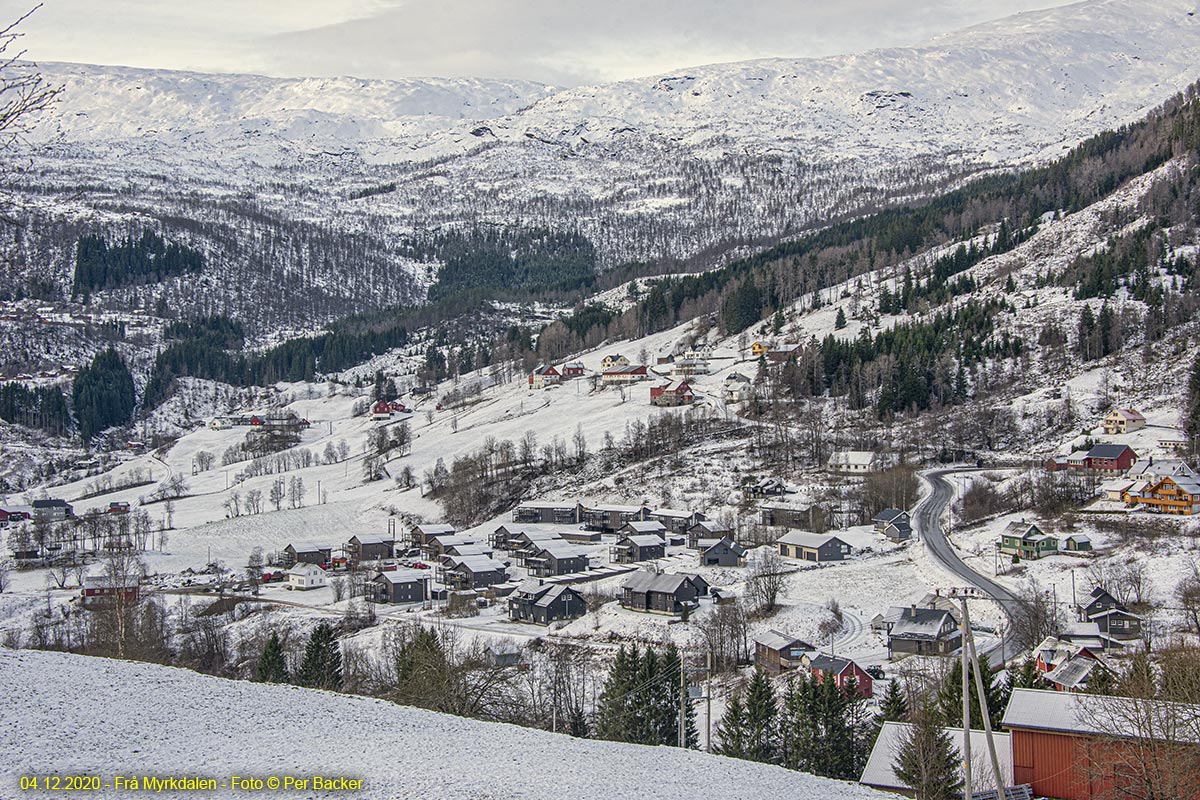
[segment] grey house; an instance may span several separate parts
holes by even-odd
[[[1089,622],[1097,624],[1101,634],[1114,639],[1123,640],[1137,639],[1143,634],[1143,618],[1132,613],[1104,588],[1096,586],[1089,596],[1089,602],[1083,609],[1083,616]]]
[[[395,540],[384,537],[362,537],[355,535],[348,541],[345,549],[351,561],[358,563],[366,561],[373,561],[390,559],[394,557],[395,549]]]
[[[545,584],[535,578],[523,582],[508,599],[510,620],[545,625],[555,621],[575,619],[584,615],[586,611],[586,603],[584,597],[578,591],[566,584]]]
[[[872,519],[876,532],[880,533],[884,533],[886,529],[891,523],[902,522],[906,524],[911,524],[909,514],[905,511],[893,508],[887,508],[876,514]]]
[[[538,577],[557,576],[588,571],[589,565],[588,552],[582,548],[562,541],[550,541],[533,544],[533,554],[525,556],[524,562],[531,576]]]
[[[431,537],[442,535],[451,535],[457,532],[452,525],[444,524],[428,524],[424,523],[414,527],[410,534],[410,542],[412,546],[421,547],[425,546]]]
[[[699,598],[708,592],[708,584],[700,576],[683,573],[665,574],[646,571],[641,571],[631,578],[622,586],[619,601],[622,606],[632,610],[656,613],[675,614],[681,613],[685,605],[691,606],[696,604]]]
[[[427,570],[405,569],[380,572],[372,581],[377,602],[386,603],[411,603],[424,602],[430,599],[429,585],[431,578]]]
[[[813,562],[824,562],[845,560],[850,554],[850,546],[838,537],[830,534],[818,534],[801,531],[791,531],[777,540],[777,545],[781,556]]]
[[[422,554],[431,559],[437,559],[446,555],[449,548],[456,546],[478,544],[476,537],[462,534],[439,534],[429,536],[421,546]]]
[[[504,564],[483,556],[448,556],[444,565],[438,570],[442,583],[456,590],[471,589],[483,589],[507,580],[507,569]]]
[[[578,525],[581,521],[583,508],[579,503],[572,501],[530,502],[522,503],[513,510],[513,523],[541,524]]]
[[[733,538],[733,530],[729,525],[713,520],[703,520],[689,527],[687,531],[687,545],[689,549],[698,549],[700,540],[718,540],[723,537]]]
[[[898,520],[888,523],[881,532],[890,540],[897,542],[902,542],[911,539],[912,535],[912,529],[910,524],[907,520],[899,519]]]
[[[685,535],[689,527],[706,519],[702,512],[670,509],[664,509],[653,510],[649,516],[649,520],[661,523],[669,533],[677,535]]]
[[[701,540],[702,546],[700,556],[700,562],[702,566],[711,566],[734,567],[744,566],[747,549],[727,536],[715,541],[707,540]]]
[[[893,623],[889,632],[887,644],[890,658],[900,654],[930,655],[945,656],[954,653],[961,645],[961,631],[953,615],[947,610],[935,608],[923,608],[913,605],[903,611],[899,619]]]
[[[665,541],[657,535],[634,535],[621,538],[612,546],[610,559],[612,563],[622,564],[639,562],[665,557]]]
[[[609,505],[584,507],[582,511],[582,524],[586,529],[606,533],[614,533],[629,522],[646,521],[649,517],[649,509],[645,506],[629,506]]]
[[[53,522],[63,521],[73,516],[73,507],[63,499],[55,498],[33,500],[31,505],[32,519],[35,523],[44,521]]]
[[[828,514],[824,509],[814,505],[807,508],[800,508],[792,506],[770,505],[765,505],[760,508],[760,523],[767,526],[817,530],[824,524]]]
[[[321,546],[310,543],[289,544],[284,548],[285,560],[285,566],[290,567],[298,563],[327,564],[332,561],[332,547]]]

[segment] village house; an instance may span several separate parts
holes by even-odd
[[[699,549],[701,540],[715,541],[727,536],[732,539],[736,537],[731,526],[718,520],[706,519],[697,522],[689,527],[686,532],[686,544],[689,549]]]
[[[374,421],[386,421],[392,418],[393,413],[390,402],[381,399],[374,403],[371,408],[371,419]]]
[[[527,557],[534,556],[542,545],[554,542],[566,542],[556,531],[520,531],[509,539],[509,551],[516,563],[522,565]]]
[[[776,364],[781,364],[798,355],[802,349],[802,345],[798,344],[783,344],[771,348],[765,354],[767,361]]]
[[[689,352],[680,357],[676,357],[671,364],[670,371],[675,376],[686,377],[709,374],[709,363],[706,357],[696,352]]]
[[[440,582],[455,590],[471,589],[478,590],[506,581],[508,576],[504,564],[484,556],[450,556],[438,570]]]
[[[1154,512],[1178,515],[1192,515],[1200,513],[1200,479],[1181,477],[1162,477],[1135,494],[1132,486],[1126,499],[1135,506],[1143,506]]]
[[[883,533],[888,525],[898,520],[907,523],[911,522],[908,512],[899,509],[891,508],[885,508],[873,517],[872,520],[876,532]]]
[[[769,674],[777,675],[783,672],[798,669],[807,669],[811,659],[809,654],[817,650],[812,645],[801,639],[784,634],[777,630],[772,629],[755,637],[755,651],[754,664]]]
[[[629,522],[649,520],[650,510],[645,506],[598,505],[583,507],[581,515],[581,522],[586,529],[606,533],[614,533]]]
[[[376,602],[391,604],[416,603],[423,603],[431,599],[430,592],[430,584],[431,578],[427,570],[409,569],[397,569],[381,572],[372,579]]]
[[[812,657],[808,666],[810,672],[819,684],[827,678],[831,678],[839,689],[845,690],[849,681],[853,678],[856,683],[856,693],[863,698],[869,698],[873,696],[873,679],[858,664],[851,660],[839,657],[818,654]]]
[[[85,605],[111,600],[119,598],[127,602],[136,601],[140,593],[141,574],[124,576],[120,578],[107,574],[84,576],[80,590],[81,602]]]
[[[771,345],[768,343],[760,341],[756,341],[751,344],[750,349],[752,357],[756,359],[763,357],[771,350]]]
[[[1125,495],[1137,481],[1128,477],[1109,480],[1102,484],[1099,488],[1100,492],[1104,499],[1115,502],[1121,502],[1125,500]],[[1137,464],[1133,467],[1136,468]]]
[[[459,545],[472,545],[480,543],[474,535],[452,533],[433,535],[429,536],[421,547],[422,553],[429,559],[439,559],[447,554],[448,548]]]
[[[626,367],[630,365],[629,359],[622,355],[618,354],[611,354],[604,357],[601,362],[601,372],[616,368],[622,367]]]
[[[698,599],[708,593],[708,583],[701,576],[683,573],[659,573],[648,571],[639,571],[623,585],[618,598],[621,606],[628,609],[653,613],[682,614],[684,606],[693,607],[698,604]]]
[[[912,735],[912,724],[886,720],[881,727],[859,781],[862,785],[911,797],[912,789],[895,774],[896,761],[904,746]],[[971,730],[969,734],[972,754],[971,764],[975,782],[974,800],[995,800],[998,794],[995,790],[986,736],[984,730]],[[1007,732],[994,731],[992,736],[1006,789],[1005,800],[1031,800],[1027,789],[1014,785],[1010,736]],[[963,729],[946,727],[941,730],[951,743],[954,752],[952,759],[958,770],[958,780],[962,780],[964,760],[960,751],[963,740]]]
[[[1146,427],[1145,417],[1137,411],[1132,409],[1114,409],[1105,416],[1103,422],[1104,434],[1113,435],[1130,433]]]
[[[1056,537],[1045,533],[1036,525],[1023,520],[1010,522],[1001,533],[999,552],[1025,560],[1036,560],[1048,555],[1052,555],[1058,553],[1058,541]]]
[[[753,391],[753,385],[751,379],[741,373],[735,372],[727,376],[724,383],[724,396],[727,403],[736,403],[745,401],[750,399]]]
[[[786,505],[762,505],[760,509],[760,523],[766,526],[804,529],[812,531],[820,530],[819,523],[826,518],[826,512],[818,506],[803,507]]]
[[[652,534],[643,535],[624,535],[610,549],[610,562],[616,564],[623,564],[634,563],[661,558],[665,556],[665,542],[660,536]]]
[[[920,607],[914,604],[902,612],[900,618],[890,625],[887,642],[889,659],[901,654],[945,656],[955,653],[961,647],[961,632],[954,616],[947,609]]]
[[[529,374],[528,379],[528,385],[531,390],[539,390],[551,386],[557,385],[561,383],[563,379],[562,375],[553,365],[543,365],[538,367]]]
[[[631,365],[610,368],[603,371],[601,377],[602,386],[619,385],[625,385],[648,379],[647,367],[643,365]]]
[[[1144,481],[1151,484],[1164,477],[1200,478],[1200,475],[1183,460],[1171,458],[1165,459],[1150,456],[1138,459],[1126,472],[1125,479],[1133,481]]]
[[[456,533],[456,529],[452,525],[444,524],[423,523],[413,527],[410,533],[410,540],[411,546],[417,547],[421,547],[427,544],[430,539],[435,536],[452,535]]]
[[[858,474],[863,475],[871,473],[878,469],[878,459],[875,453],[871,451],[835,451],[828,460],[827,465],[828,471],[845,474]]]
[[[1132,784],[1148,763],[1184,756],[1193,763],[1198,744],[1194,732],[1194,721],[1200,714],[1200,706],[1157,700],[1147,700],[1083,693],[1018,688],[1014,689],[1001,724],[1010,733],[1014,783],[1030,785],[1036,797],[1053,797],[1062,800],[1101,800],[1105,798],[1145,796]],[[1172,731],[1173,742],[1161,741],[1167,731]],[[1120,790],[1123,783],[1130,791]]]
[[[371,561],[387,560],[393,558],[395,553],[395,539],[384,537],[362,537],[355,535],[350,538],[345,547],[345,551],[350,561],[355,564]]]
[[[582,506],[576,501],[548,501],[542,502],[528,501],[520,504],[513,511],[513,521],[517,523],[536,524],[576,525],[580,523],[582,518]]]
[[[751,497],[760,497],[777,496],[785,494],[787,491],[786,483],[780,479],[772,477],[767,477],[759,480],[746,487],[745,492]]]
[[[583,377],[585,372],[585,368],[582,362],[575,361],[564,365],[561,370],[563,380],[569,380]]]
[[[723,537],[717,540],[700,540],[700,565],[705,566],[736,567],[744,566],[748,550],[728,537]]]
[[[668,534],[686,536],[688,528],[697,523],[705,520],[706,516],[702,512],[661,508],[650,512],[648,519],[660,523]]]
[[[1090,538],[1086,534],[1073,533],[1061,540],[1060,544],[1063,551],[1070,552],[1089,552],[1093,550]]]
[[[810,533],[805,531],[793,530],[780,537],[777,541],[780,556],[812,562],[844,561],[850,554],[851,550],[849,545],[835,535]]]
[[[1088,451],[1083,462],[1084,469],[1096,472],[1104,472],[1118,474],[1127,471],[1137,461],[1137,455],[1128,445],[1116,444],[1097,444]],[[1068,458],[1068,466],[1076,466],[1071,462]]]
[[[1075,657],[1067,659],[1043,675],[1042,679],[1056,691],[1071,693],[1085,691],[1088,683],[1094,673],[1113,671],[1097,658],[1082,656],[1089,651],[1081,649],[1080,654]]]
[[[532,577],[549,577],[586,572],[589,568],[589,558],[587,550],[563,541],[545,541],[532,544],[533,552],[522,559]]]
[[[64,500],[58,498],[34,499],[31,504],[32,520],[36,523],[43,522],[61,522],[73,517],[73,507]]]
[[[288,589],[304,591],[323,587],[329,585],[326,571],[315,563],[301,562],[291,567],[287,573]]]
[[[1090,623],[1095,623],[1101,636],[1118,640],[1122,642],[1139,639],[1143,632],[1143,618],[1132,613],[1111,594],[1101,586],[1096,586],[1088,596],[1086,605],[1082,609],[1082,618]]]
[[[452,544],[447,546],[441,556],[442,559],[454,556],[482,556],[490,558],[494,556],[494,551],[491,546],[479,543],[471,542],[472,543]]]
[[[652,405],[663,407],[672,407],[692,404],[695,399],[693,391],[688,383],[684,380],[675,380],[666,384],[650,388],[650,401]]]
[[[316,564],[317,565],[328,564],[332,563],[332,547],[321,546],[311,543],[302,543],[297,545],[289,544],[284,548],[284,566],[288,567],[300,563]]]
[[[503,640],[490,642],[484,649],[484,655],[488,665],[493,668],[507,668],[519,666],[521,659],[521,648],[517,643],[510,640]]]
[[[514,621],[546,625],[556,621],[577,619],[586,613],[586,601],[582,594],[567,584],[548,584],[536,579],[530,579],[522,582],[508,599],[509,618]]]
[[[227,419],[219,417],[214,417],[209,421],[208,426],[209,429],[215,431],[219,431],[228,429],[232,427],[231,423]]]

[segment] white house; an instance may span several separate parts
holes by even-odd
[[[873,472],[878,468],[878,459],[875,453],[871,451],[835,451],[828,461],[828,470],[835,472],[854,474],[865,474]]]
[[[1133,409],[1115,409],[1105,416],[1103,423],[1104,433],[1111,435],[1128,433],[1142,429],[1146,426],[1145,417],[1139,412]]]
[[[328,580],[325,570],[316,564],[308,563],[299,563],[288,570],[288,589],[293,590],[306,590],[324,587],[328,585]]]
[[[208,424],[209,429],[216,431],[224,430],[230,428],[231,426],[228,421],[219,417],[213,417]]]
[[[601,370],[604,371],[612,369],[616,367],[625,367],[630,365],[629,359],[620,354],[611,354],[604,357],[601,363]]]
[[[750,378],[738,372],[734,372],[726,377],[724,384],[724,392],[726,401],[731,403],[744,401],[750,398],[752,390],[752,383]]]

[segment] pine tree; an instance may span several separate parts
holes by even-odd
[[[843,309],[839,307],[835,321],[835,329],[842,329],[846,327],[847,323],[847,319]]]
[[[962,727],[962,676],[961,661],[955,660],[953,667],[942,683],[937,694],[937,702],[942,713],[945,724],[954,727]],[[984,684],[989,715],[993,728],[998,728],[1011,691],[1005,682],[995,677],[991,670],[986,655],[980,655],[979,660]],[[983,725],[978,696],[975,686],[974,667],[968,669],[968,682],[970,689],[970,720],[972,729],[982,729]]]
[[[740,692],[730,700],[716,730],[716,737],[717,743],[714,748],[715,752],[731,757],[742,758],[747,758],[745,735],[746,722],[744,706]]]
[[[678,737],[678,719],[680,704],[681,685],[678,679],[679,670],[683,668],[678,650],[673,643],[668,643],[661,659],[663,673],[673,678],[664,678],[668,686],[668,700],[671,709],[670,714],[671,729],[666,734],[662,743],[672,746],[679,746]],[[684,700],[685,718],[685,747],[692,749],[698,749],[699,739],[694,701],[688,697]],[[685,670],[682,689],[685,694],[689,684]]]
[[[775,689],[769,677],[760,669],[756,669],[746,693],[744,734],[745,758],[750,760],[773,763],[776,757],[777,727],[776,721],[778,712]]]
[[[322,622],[312,631],[296,680],[301,686],[331,690],[340,690],[342,683],[342,657],[340,647],[334,638],[333,628],[327,623]]]
[[[913,715],[912,721],[901,738],[899,751],[893,764],[895,775],[907,786],[913,789],[916,800],[958,800],[963,785],[959,767],[960,754],[953,744],[949,735],[942,726],[940,715],[932,704],[925,703]]]
[[[1197,355],[1193,364],[1187,390],[1183,415],[1183,427],[1193,446],[1196,441],[1196,437],[1200,437],[1200,354]]]
[[[909,709],[907,700],[897,680],[892,680],[888,685],[880,704],[880,719],[888,721],[905,721],[909,715]]]
[[[1040,672],[1032,659],[1027,658],[1016,672],[1009,672],[1009,688],[1045,688]]]
[[[786,768],[809,771],[819,736],[816,720],[812,713],[814,684],[808,674],[789,677],[783,700],[779,723],[781,749],[780,762]]]
[[[255,680],[259,682],[276,683],[289,683],[290,679],[281,642],[277,633],[272,634],[261,655],[257,665]]]
[[[636,645],[632,645],[628,650],[623,644],[619,649],[609,672],[596,714],[596,734],[598,738],[616,741],[631,741],[632,725],[629,696],[635,685],[633,681],[634,673],[638,668],[639,657]]]

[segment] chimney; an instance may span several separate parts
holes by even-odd
[[[917,608],[916,604],[912,604],[910,610],[910,618],[915,619],[917,615]]]

